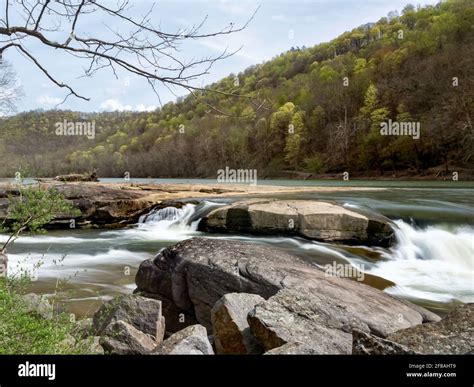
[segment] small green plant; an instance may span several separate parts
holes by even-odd
[[[9,278],[0,278],[0,354],[73,354],[88,353],[87,342],[77,344],[72,335],[76,326],[67,313],[52,314],[51,318],[45,318],[32,311],[25,299],[17,290],[25,285],[28,280],[26,277],[13,279]]]
[[[44,226],[59,215],[76,216],[81,213],[67,202],[64,197],[56,188],[44,189],[38,186],[26,186],[19,184],[18,195],[10,195],[7,215],[0,227],[0,232],[8,235],[6,241],[0,246],[0,262],[3,266],[0,278],[0,354],[63,354],[86,353],[88,349],[88,343],[84,342],[78,345],[71,334],[75,328],[75,324],[67,313],[54,313],[59,281],[53,298],[44,301],[47,308],[51,308],[51,315],[48,319],[41,315],[25,301],[24,294],[31,281],[31,275],[29,271],[20,270],[19,274],[7,276],[6,267],[7,260],[6,249],[24,232],[35,234],[45,232]],[[43,263],[39,261],[32,266],[34,271]]]
[[[20,234],[26,231],[33,234],[45,232],[44,226],[59,215],[67,215],[73,217],[80,215],[78,210],[65,200],[64,196],[55,188],[43,189],[38,186],[24,186],[20,184],[18,195],[9,195],[9,203],[8,212],[0,228],[0,233],[6,233],[9,235],[7,239],[0,248],[0,252],[5,254],[7,247],[11,244],[18,238]]]

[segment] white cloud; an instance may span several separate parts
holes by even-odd
[[[147,106],[143,104],[137,104],[134,109],[131,105],[125,105],[117,99],[108,99],[100,104],[100,108],[107,111],[130,111],[147,112],[151,111],[156,110],[157,106],[153,105]]]
[[[132,106],[128,105],[123,105],[119,100],[115,99],[108,99],[100,104],[100,108],[105,110],[112,111],[121,111],[132,110]]]
[[[153,105],[148,106],[142,105],[144,104],[140,104],[136,106],[135,110],[136,110],[140,112],[148,112],[156,110],[157,107]]]
[[[43,106],[50,107],[55,106],[61,103],[63,100],[59,98],[50,96],[51,95],[40,95],[36,100],[36,102]]]

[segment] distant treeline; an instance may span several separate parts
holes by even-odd
[[[257,169],[260,176],[277,176],[284,170],[301,171],[319,174],[346,171],[358,174],[385,174],[409,170],[421,174],[431,168],[469,168],[473,166],[474,128],[474,2],[470,0],[450,0],[437,5],[417,8],[408,4],[400,15],[394,12],[374,23],[359,27],[329,42],[310,48],[294,48],[263,64],[254,66],[237,75],[232,75],[208,87],[222,93],[208,92],[186,97],[147,114],[130,112],[89,114],[67,111],[33,111],[0,120],[0,175],[12,178],[17,171],[41,177],[97,169],[99,176],[123,176],[126,171],[133,177],[193,177],[216,176],[217,170],[225,167]],[[95,122],[95,136],[89,135],[76,136],[56,135],[57,122]],[[420,125],[419,139],[412,135],[381,135],[381,124],[388,122]]]

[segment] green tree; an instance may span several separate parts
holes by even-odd
[[[293,115],[291,122],[292,129],[287,136],[285,150],[285,161],[294,168],[297,168],[301,160],[302,146],[303,143],[306,139],[306,132],[304,122],[304,116],[303,112],[299,111]]]

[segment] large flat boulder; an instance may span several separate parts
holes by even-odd
[[[429,321],[438,321],[439,317],[428,311],[397,299],[379,290],[349,279],[333,277],[296,257],[277,249],[244,242],[201,238],[193,238],[163,250],[153,259],[144,261],[139,268],[136,278],[137,290],[152,295],[157,298],[161,296],[173,301],[177,308],[193,316],[211,332],[211,310],[220,298],[229,293],[256,293],[268,301],[256,305],[249,321],[250,328],[267,351],[290,342],[312,342],[315,346],[319,339],[324,340],[315,348],[321,353],[350,353],[352,340],[351,331],[355,328],[384,337],[398,330]],[[265,327],[265,331],[259,331],[258,324]],[[330,336],[334,341],[327,340]]]
[[[311,239],[332,242],[386,246],[392,241],[393,233],[389,219],[377,214],[365,213],[348,208],[328,201],[292,200],[252,199],[238,202],[213,210],[201,221],[199,226],[201,230],[209,232],[245,233],[260,234],[282,234],[297,235]]]

